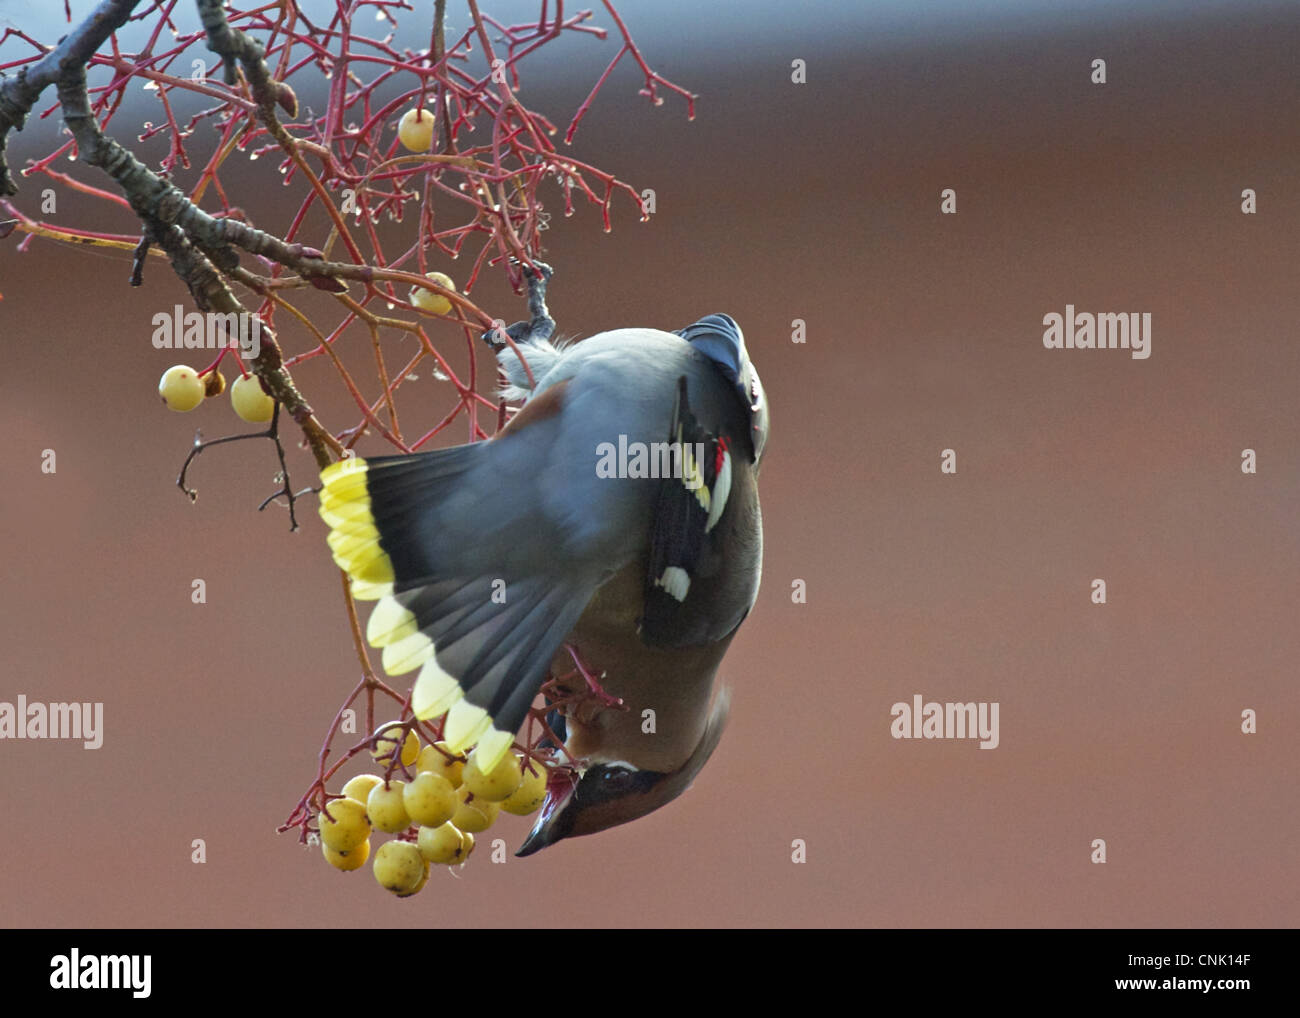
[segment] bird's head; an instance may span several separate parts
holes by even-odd
[[[647,815],[681,795],[691,784],[718,744],[729,713],[729,695],[725,689],[718,696],[702,736],[691,754],[680,767],[668,772],[643,770],[626,761],[590,762],[578,771],[557,767],[549,776],[545,802],[531,832],[516,854],[520,856],[530,855],[565,838],[595,833]]]

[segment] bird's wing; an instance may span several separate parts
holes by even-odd
[[[636,483],[598,478],[596,448],[603,436],[661,430],[666,408],[652,409],[641,369],[650,363],[627,342],[602,358],[600,345],[555,378],[493,440],[427,453],[346,461],[323,470],[321,515],[333,529],[328,540],[339,565],[353,577],[354,595],[379,600],[366,628],[370,644],[383,648],[383,666],[391,676],[419,670],[411,705],[425,719],[449,710],[445,736],[455,749],[478,743],[481,766],[487,771],[510,745],[548,671],[550,661],[601,583],[644,550],[653,488]]]
[[[660,478],[654,504],[641,626],[642,640],[652,646],[675,647],[710,644],[732,633],[748,613],[757,594],[761,555],[761,531],[755,479],[748,455],[743,450],[744,430],[735,413],[721,415],[722,425],[705,426],[692,410],[686,375],[679,379],[670,430],[671,445],[677,449],[682,469],[676,476]],[[721,387],[708,363],[702,365],[705,395]]]

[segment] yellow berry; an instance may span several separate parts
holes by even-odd
[[[401,897],[409,896],[421,888],[428,876],[428,865],[415,844],[402,841],[389,841],[380,846],[375,857],[373,869],[376,880],[384,887]]]
[[[451,819],[459,805],[456,791],[447,779],[431,772],[423,772],[404,787],[403,802],[410,819],[417,824],[430,827],[437,827]]]
[[[485,774],[480,770],[478,760],[478,750],[470,753],[463,775],[463,784],[476,798],[492,802],[499,802],[506,799],[521,786],[522,779],[520,760],[515,754],[507,752],[490,772]]]
[[[253,375],[237,377],[230,387],[232,407],[240,418],[251,423],[259,423],[271,421],[275,405],[275,400],[264,391],[258,378]]]
[[[342,871],[355,871],[365,864],[370,854],[370,843],[367,838],[354,848],[344,851],[336,851],[322,840],[322,848],[324,856],[331,865]]]
[[[205,384],[193,369],[185,365],[177,365],[168,369],[162,376],[159,383],[159,394],[169,409],[179,412],[188,412],[197,407],[203,400],[205,392]]]
[[[452,752],[445,742],[439,742],[422,749],[416,767],[418,772],[428,771],[446,778],[457,789],[462,783],[465,758]]]
[[[421,877],[414,889],[407,894],[399,894],[398,897],[405,897],[419,893],[424,887],[428,881],[431,868],[429,863],[421,858],[423,865],[423,872]]]
[[[376,829],[388,833],[396,833],[406,830],[412,823],[404,806],[403,797],[405,783],[395,779],[386,785],[382,783],[374,787],[367,798],[366,811],[371,823]]]
[[[414,152],[425,152],[429,150],[433,139],[435,118],[432,112],[416,107],[406,112],[399,121],[398,130],[399,141],[408,150]]]
[[[366,807],[352,799],[331,800],[318,817],[321,840],[327,846],[339,852],[345,852],[357,847],[371,835],[371,825],[367,818]]]
[[[373,774],[361,774],[350,779],[343,787],[342,791],[343,795],[363,804],[367,802],[370,791],[377,785],[382,784],[383,778]]]
[[[401,738],[402,728],[401,724],[392,724],[384,727],[376,733],[374,747],[371,751],[371,755],[377,762],[386,767],[390,762],[397,749],[397,740]],[[408,767],[416,763],[420,753],[419,739],[414,730],[410,730],[406,735],[401,748],[400,758],[403,766]]]
[[[424,859],[432,863],[447,865],[451,865],[463,862],[467,856],[466,839],[468,838],[472,847],[472,835],[463,834],[454,824],[448,822],[436,827],[422,826],[419,830],[417,843]]]
[[[420,309],[431,313],[445,315],[450,313],[452,309],[452,302],[446,297],[438,293],[419,287],[412,287],[410,298],[411,303]],[[440,272],[430,272],[425,275],[430,281],[446,289],[455,292],[455,287],[453,280],[445,274]]]
[[[467,832],[461,832],[463,852],[461,862],[467,861],[475,846],[475,839],[473,833]]]
[[[524,816],[532,814],[543,804],[546,795],[547,775],[546,769],[539,761],[533,760],[531,766],[536,769],[536,773],[529,771],[527,767],[523,768],[521,784],[511,795],[500,803],[500,809],[515,815]]]
[[[500,808],[498,803],[475,797],[471,798],[467,787],[463,786],[458,791],[459,804],[452,821],[461,832],[478,833],[488,829],[497,818]]]

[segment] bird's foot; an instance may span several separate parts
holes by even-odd
[[[533,288],[534,280],[544,290],[545,284],[552,276],[554,271],[551,266],[535,259],[532,264],[521,264],[522,271],[530,286],[530,295]]]
[[[517,322],[508,327],[498,325],[484,332],[481,338],[496,352],[508,345],[500,334],[501,328],[515,344],[548,340],[554,334],[555,322],[550,316],[546,303],[546,286],[553,273],[553,269],[545,263],[535,261],[533,265],[521,264],[521,269],[528,287],[528,300],[531,319],[526,322]]]
[[[494,352],[498,352],[508,345],[502,333],[503,332],[516,344],[526,343],[531,337],[531,328],[530,323],[521,321],[506,327],[495,326],[486,330],[481,334],[481,338]]]
[[[529,340],[548,340],[554,332],[555,324],[549,313],[546,303],[547,285],[553,274],[552,267],[544,263],[535,261],[531,266],[526,264],[521,266],[528,288],[528,301],[531,318],[529,325]]]

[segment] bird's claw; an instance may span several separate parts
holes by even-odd
[[[555,324],[546,306],[546,286],[553,273],[552,267],[542,262],[535,262],[531,265],[525,264],[516,259],[511,260],[520,266],[528,285],[528,298],[531,320],[526,322],[518,322],[504,329],[515,344],[549,340],[554,332]],[[507,344],[497,336],[496,326],[482,333],[481,339],[497,353]]]
[[[539,273],[543,282],[549,281],[553,274],[554,270],[549,264],[534,260],[531,264],[515,261],[520,265],[522,272],[526,279],[531,280],[536,279]]]

